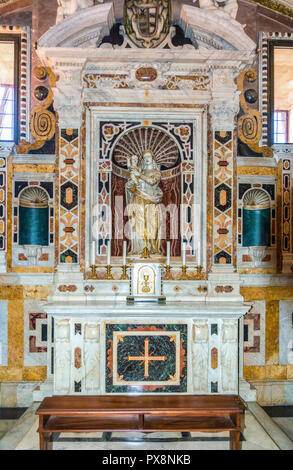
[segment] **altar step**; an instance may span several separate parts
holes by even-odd
[[[256,402],[257,400],[257,390],[248,382],[243,378],[239,378],[239,394],[244,401],[249,402]]]
[[[47,378],[47,380],[39,385],[33,392],[33,402],[40,402],[46,397],[52,396],[53,394],[53,380],[48,380]]]

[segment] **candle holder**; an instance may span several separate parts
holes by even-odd
[[[104,279],[105,280],[114,280],[114,279],[111,272],[112,268],[112,266],[111,265],[107,265],[106,267],[107,271],[105,276]]]
[[[166,268],[166,272],[164,278],[164,280],[173,280],[173,278],[171,274],[171,269],[170,265],[167,265]]]
[[[91,269],[91,273],[89,279],[95,280],[99,278],[98,277],[96,271],[96,267],[98,266],[94,265],[92,265],[90,267]]]
[[[187,274],[187,267],[184,265],[181,267],[182,271],[180,278],[180,280],[189,280],[189,278]]]
[[[127,265],[123,265],[122,268],[123,272],[122,270],[122,276],[121,274],[120,280],[129,280],[129,275],[128,277],[127,270],[128,266]]]

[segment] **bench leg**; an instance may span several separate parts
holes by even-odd
[[[241,432],[239,431],[230,431],[230,450],[241,450],[242,446],[241,439]]]
[[[40,450],[53,450],[53,443],[50,439],[51,435],[51,433],[44,433],[40,432],[39,434],[40,446]]]

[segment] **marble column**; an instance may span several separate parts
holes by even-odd
[[[213,99],[210,105],[209,111],[211,116],[211,120],[213,147],[213,238],[212,261],[212,272],[234,272],[234,232],[233,228],[234,220],[234,189],[235,170],[234,157],[234,136],[235,118],[239,108],[239,92],[237,92],[235,81],[235,75],[232,68],[213,68],[213,88],[212,93]]]
[[[59,225],[58,258],[57,264],[59,272],[67,272],[69,267],[71,272],[80,272],[80,212],[81,156],[81,146],[80,142],[83,106],[82,101],[82,68],[84,63],[84,59],[76,59],[67,63],[65,58],[62,62],[56,60],[52,67],[58,78],[56,86],[53,90],[54,96],[54,105],[59,117],[59,179],[56,190],[57,192],[56,198],[59,202]]]

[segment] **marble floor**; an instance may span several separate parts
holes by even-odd
[[[11,429],[16,425],[18,420],[26,410],[26,408],[0,408],[0,439]]]
[[[54,435],[54,450],[163,450],[229,450],[229,438],[228,433],[151,433],[147,434],[136,432],[138,433],[116,433],[66,434]],[[293,449],[293,443],[289,436],[293,431],[292,422],[283,423],[285,429],[288,425],[291,432],[283,432],[282,428],[264,412],[260,406],[255,403],[247,410],[245,419],[246,427],[244,432],[242,444],[243,450],[266,450]],[[39,404],[34,403],[16,422],[12,428],[0,439],[0,450],[39,450],[39,443],[37,431],[38,419],[34,414]],[[289,418],[279,418],[288,420]]]
[[[273,407],[263,407],[266,412],[272,419],[283,431],[293,442],[293,406],[275,406]]]

